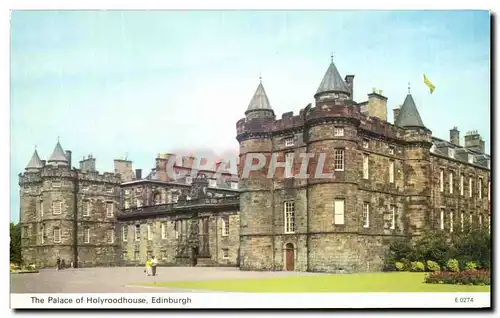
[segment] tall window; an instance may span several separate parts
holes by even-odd
[[[151,226],[149,223],[147,226],[147,238],[148,240],[152,240],[153,237],[152,232]]]
[[[142,205],[142,201],[140,199],[136,199],[136,205],[137,207],[141,207]]]
[[[84,230],[83,237],[84,235],[84,243],[90,243],[90,229],[89,227],[85,227]]]
[[[362,144],[363,148],[369,148],[369,140],[367,139],[363,139],[363,140]]]
[[[135,241],[139,241],[140,239],[140,226],[138,223],[135,227]]]
[[[114,242],[114,231],[112,229],[108,229],[110,230],[107,230],[106,234],[107,238],[107,242],[110,244],[113,244]]]
[[[482,199],[482,178],[478,178],[478,186],[477,184],[478,190],[478,195],[479,199]]]
[[[222,222],[222,236],[228,236],[229,234],[229,217],[225,216],[224,216],[221,218]]]
[[[442,168],[440,171],[440,191],[443,192],[444,190],[444,171]]]
[[[83,216],[89,216],[90,214],[90,205],[88,201],[83,201],[82,204],[82,210]]]
[[[44,244],[45,234],[45,226],[42,224],[40,228],[41,240],[41,244]]]
[[[62,202],[57,200],[58,201],[53,201],[52,206],[53,214],[57,215],[62,213]]]
[[[470,212],[469,221],[469,226],[472,227],[473,221],[473,212]]]
[[[453,232],[453,211],[450,211],[449,216],[450,229],[450,233]]]
[[[125,199],[124,202],[124,209],[129,209],[130,207],[130,201],[127,199]]]
[[[469,197],[472,197],[473,193],[472,182],[472,178],[469,178]]]
[[[363,179],[368,179],[369,177],[369,156],[367,154],[363,154]]]
[[[286,152],[285,158],[286,162],[285,163],[285,177],[288,178],[292,176],[293,176],[293,164],[294,154],[291,152],[287,153]]]
[[[343,171],[344,169],[344,149],[335,149],[334,154],[334,170],[337,171]]]
[[[336,199],[334,205],[334,224],[340,225],[344,224],[344,206],[345,200],[341,199]]]
[[[395,205],[391,205],[390,207],[391,211],[391,221],[390,219],[391,223],[390,229],[395,229],[396,219],[396,207]]]
[[[175,237],[176,239],[179,238],[180,222],[181,221],[176,221],[174,225]]]
[[[363,205],[363,226],[364,228],[368,228],[369,226],[369,204],[368,202],[364,202]]]
[[[464,176],[465,175],[461,174],[460,179],[460,195],[463,196],[464,194]]]
[[[334,127],[334,136],[339,137],[344,136],[344,128],[342,127]]]
[[[128,227],[127,225],[123,225],[122,228],[122,240],[125,242],[127,242],[128,238]]]
[[[481,227],[483,223],[482,220],[483,222],[482,214],[479,214],[478,218],[479,222],[479,226]]]
[[[60,243],[61,241],[61,229],[57,227],[55,228],[54,229],[54,243]]]
[[[444,230],[444,210],[445,209],[441,208],[440,215],[440,229],[443,230]]]
[[[40,217],[43,217],[44,215],[43,200],[41,200],[40,203]]]
[[[464,212],[462,211],[460,215],[461,231],[462,233],[464,229]]]
[[[166,239],[167,237],[166,228],[166,224],[162,223],[161,224],[161,235],[162,239]]]
[[[394,183],[394,160],[390,160],[389,165],[389,181],[390,183]]]
[[[285,230],[284,228],[285,233],[294,233],[295,231],[295,216],[294,201],[287,201],[285,202],[284,203],[284,208],[285,226]]]
[[[293,146],[294,144],[294,137],[292,136],[288,137],[287,136],[284,140],[285,144],[285,146],[289,147],[287,146]]]
[[[450,172],[449,175],[449,191],[451,195],[453,192],[453,172]]]
[[[113,203],[111,202],[107,202],[106,205],[106,213],[107,217],[113,217],[114,213],[113,215]]]

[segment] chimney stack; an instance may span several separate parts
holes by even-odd
[[[475,131],[471,131],[467,132],[464,138],[464,144],[465,148],[481,153],[484,153],[485,143],[482,139],[477,130],[473,130]]]
[[[351,101],[353,98],[353,82],[355,75],[346,75],[345,77],[345,81],[347,84],[350,90],[351,94]]]
[[[393,123],[395,124],[399,115],[401,109],[401,105],[397,105],[393,110]]]
[[[376,117],[382,120],[387,121],[387,97],[383,96],[381,90],[377,91],[373,90],[373,92],[369,94],[368,95],[368,103],[366,107],[369,116]]]
[[[141,180],[142,178],[142,169],[136,169],[136,180]]]
[[[454,144],[456,146],[460,146],[459,137],[460,133],[457,127],[455,125],[450,131],[450,143]]]
[[[68,165],[71,170],[72,166],[72,152],[70,150],[66,150],[65,153],[66,158],[68,162]]]

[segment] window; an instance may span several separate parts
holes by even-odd
[[[397,206],[393,205],[389,208],[391,208],[391,224],[390,229],[395,229],[396,217],[396,207]]]
[[[135,241],[139,241],[140,239],[140,226],[138,223],[135,227]]]
[[[482,178],[479,178],[478,181],[478,186],[477,184],[478,190],[478,195],[479,199],[482,199]]]
[[[290,152],[291,153],[286,153],[285,162],[285,178],[288,178],[293,176],[293,164],[294,154]]]
[[[448,148],[448,155],[450,158],[454,158],[454,149],[450,148]]]
[[[222,258],[224,259],[228,259],[229,257],[229,252],[228,248],[223,248],[222,251]]]
[[[389,154],[394,155],[395,152],[395,148],[393,146],[389,146]]]
[[[29,231],[28,226],[23,226],[22,229],[21,237],[24,238],[29,237]]]
[[[285,146],[293,146],[294,144],[294,137],[292,136],[288,137],[287,136],[284,140]]]
[[[462,211],[460,215],[461,231],[462,233],[464,229],[464,212]]]
[[[83,216],[89,216],[90,214],[90,203],[87,201],[83,201],[82,204],[82,212]]]
[[[191,184],[192,182],[192,177],[186,177],[185,180],[187,184]]]
[[[161,226],[161,235],[162,239],[166,239],[167,237],[166,228],[166,224],[162,223]]]
[[[181,221],[176,221],[174,225],[175,237],[176,239],[179,238],[180,222]]]
[[[460,195],[463,196],[464,194],[464,176],[465,175],[461,174],[460,179]]]
[[[152,235],[153,237],[152,232],[151,226],[149,223],[147,226],[147,238],[148,240],[152,240]]]
[[[478,218],[479,224],[479,226],[482,226],[483,221],[482,214],[479,214]]]
[[[449,215],[450,221],[449,219],[450,225],[450,233],[454,232],[453,231],[453,213],[454,212],[450,211]]]
[[[389,181],[390,183],[394,183],[394,160],[390,160],[389,165]]]
[[[125,190],[125,194],[126,196],[130,195],[130,190],[128,189]]]
[[[140,257],[140,252],[138,251],[134,251],[134,260],[138,261]]]
[[[346,202],[342,199],[336,199],[334,205],[334,224],[340,225],[344,224],[344,202]]]
[[[440,229],[443,230],[444,230],[444,210],[445,209],[441,208],[440,215]]]
[[[229,234],[229,217],[225,216],[226,217],[222,217],[222,236],[228,236]]]
[[[285,224],[284,232],[287,233],[294,233],[295,231],[295,216],[294,201],[288,201],[284,202],[284,210]]]
[[[470,213],[469,222],[469,226],[472,227],[473,221],[473,212]]]
[[[114,191],[113,187],[112,186],[108,186],[107,185],[106,190],[108,193],[113,193]]]
[[[469,178],[469,197],[472,197],[473,192],[472,187],[472,178]]]
[[[369,177],[369,156],[367,154],[363,154],[363,179],[368,179]]]
[[[453,192],[453,172],[450,172],[449,175],[449,191],[451,195]]]
[[[474,163],[473,159],[473,155],[469,154],[468,155],[468,162],[472,164]]]
[[[90,229],[91,228],[88,227],[84,228],[83,239],[84,239],[84,243],[90,243]]]
[[[45,234],[45,226],[42,224],[40,228],[41,242],[41,244],[44,244]]]
[[[344,128],[342,127],[334,127],[334,136],[339,137],[345,136],[344,135]]]
[[[238,182],[231,182],[231,188],[234,189],[238,189]]]
[[[365,228],[369,228],[369,204],[368,202],[364,202],[363,205],[363,211],[362,209],[363,216],[362,214],[363,220],[363,227]]]
[[[113,208],[113,202],[107,202],[106,205],[106,213],[107,217],[113,217],[114,213]]]
[[[110,244],[113,244],[114,242],[114,232],[111,228],[110,230],[107,230],[106,234],[107,238],[107,242]]]
[[[88,184],[82,184],[81,186],[81,190],[85,192],[86,190],[87,192],[89,188]]]
[[[334,170],[337,171],[343,171],[344,169],[344,149],[335,149],[334,154]]]
[[[61,186],[61,182],[59,181],[53,181],[52,184],[53,187],[56,188],[60,188]]]
[[[209,179],[209,187],[216,187],[216,180],[214,179]]]
[[[60,243],[61,241],[61,229],[56,227],[55,229],[54,227],[54,243]]]
[[[52,206],[53,214],[57,215],[62,213],[62,202],[60,201],[54,201],[52,204]]]
[[[177,203],[178,201],[178,199],[179,195],[177,194],[173,194],[172,197],[172,201],[173,203]]]
[[[40,217],[43,217],[44,215],[43,200],[41,200],[40,203]]]
[[[140,199],[136,199],[136,205],[137,207],[141,207],[142,205],[142,203]]]
[[[440,191],[443,192],[444,190],[444,171],[442,168],[440,171]]]
[[[368,147],[369,149],[369,140],[367,139],[363,139],[362,143],[362,147],[367,149]]]
[[[125,209],[129,209],[130,207],[130,202],[127,198],[125,201],[124,199],[124,207]]]
[[[127,225],[123,225],[122,228],[122,240],[125,242],[127,242],[128,238],[128,227]]]

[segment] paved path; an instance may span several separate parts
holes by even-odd
[[[48,269],[36,274],[23,274],[11,275],[11,293],[124,293],[128,292],[137,293],[180,292],[190,292],[188,291],[163,287],[157,288],[134,287],[129,285],[136,283],[213,280],[226,279],[239,279],[272,278],[288,276],[318,275],[318,274],[299,272],[265,272],[241,271],[236,268],[196,267],[158,267],[158,276],[153,277],[145,275],[142,267],[115,267],[113,268],[95,268],[67,269],[59,271]]]

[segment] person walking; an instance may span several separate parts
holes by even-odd
[[[61,262],[60,256],[57,256],[56,261],[56,270],[60,270]]]
[[[152,272],[152,276],[155,276],[156,275],[156,271],[158,263],[157,258],[156,260],[155,256],[152,256],[151,263]]]
[[[145,271],[147,276],[150,276],[151,274],[151,260],[149,259],[148,258],[145,264],[146,271],[145,269]]]

